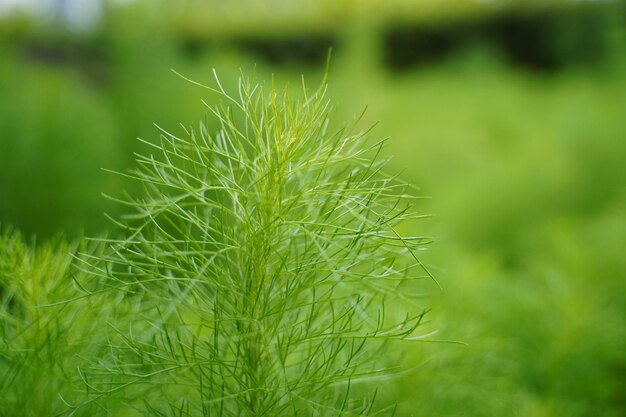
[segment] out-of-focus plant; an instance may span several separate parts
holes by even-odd
[[[150,415],[221,416],[377,415],[392,411],[393,406],[374,406],[374,396],[361,386],[395,372],[393,351],[384,349],[391,340],[422,340],[416,333],[426,310],[416,304],[415,289],[428,274],[415,255],[428,239],[401,235],[402,223],[418,217],[411,209],[410,186],[384,173],[386,160],[379,156],[385,142],[367,143],[367,131],[356,132],[354,124],[335,131],[329,128],[330,104],[325,97],[327,82],[311,95],[304,87],[300,98],[242,78],[234,95],[227,92],[216,77],[216,88],[206,87],[221,96],[223,104],[208,107],[222,128],[212,133],[203,124],[178,136],[164,131],[159,144],[147,143],[156,153],[138,157],[139,169],[127,175],[145,186],[145,196],[120,200],[135,210],[118,222],[126,237],[108,241],[108,256],[83,256],[84,265],[98,276],[104,290],[123,295],[134,312],[125,328],[119,327],[111,334],[107,355],[95,359],[80,372],[92,393],[91,403],[113,396]],[[398,306],[405,306],[409,314],[398,315]]]
[[[76,295],[71,274],[71,253],[77,250],[77,246],[68,244],[59,239],[34,247],[29,246],[18,233],[6,230],[0,234],[0,416],[25,416],[30,417],[59,415],[68,409],[64,401],[77,401],[84,391],[79,379],[75,376],[80,354],[86,355],[85,348],[97,340],[97,326],[98,298],[92,298],[70,303],[63,302]]]

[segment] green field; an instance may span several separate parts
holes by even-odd
[[[443,286],[424,284],[418,302],[430,307],[424,332],[437,329],[430,342],[390,344],[389,357],[400,356],[404,371],[396,377],[369,383],[378,387],[380,404],[396,403],[398,416],[622,416],[626,411],[626,256],[626,72],[624,23],[609,12],[601,40],[606,50],[600,61],[567,64],[546,70],[515,65],[490,43],[468,44],[438,59],[399,70],[385,64],[381,22],[347,25],[333,51],[328,94],[335,108],[330,123],[339,126],[367,109],[359,125],[364,128],[375,124],[370,140],[391,138],[383,152],[392,158],[390,170],[421,188],[415,210],[430,217],[403,225],[402,233],[431,236],[434,242],[419,256]],[[85,387],[75,369],[97,357],[106,357],[107,323],[123,324],[137,312],[119,296],[82,298],[79,302],[55,304],[81,293],[70,277],[83,282],[85,273],[73,268],[71,253],[100,252],[81,238],[119,233],[103,213],[116,218],[127,209],[101,195],[140,194],[137,185],[107,171],[123,171],[135,165],[133,152],[146,152],[149,147],[134,138],[157,142],[160,127],[177,135],[204,119],[211,130],[219,127],[200,100],[214,103],[220,98],[172,73],[171,68],[204,85],[213,83],[213,67],[230,90],[241,73],[299,91],[302,73],[309,87],[318,85],[324,76],[324,62],[268,60],[263,51],[232,41],[206,42],[179,32],[178,20],[162,31],[150,15],[138,24],[136,9],[114,15],[95,34],[80,36],[34,28],[17,20],[0,33],[0,225],[5,230],[0,249],[0,416],[54,416],[84,398]],[[104,401],[111,415],[142,415],[142,402],[154,394],[136,387],[136,410],[114,396]],[[96,406],[84,415],[107,414]],[[82,343],[89,336],[95,345]]]

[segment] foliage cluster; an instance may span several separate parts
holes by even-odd
[[[183,129],[182,136],[163,132],[159,143],[144,141],[151,153],[137,156],[139,168],[124,176],[141,183],[144,193],[118,201],[134,210],[120,219],[121,238],[96,239],[102,251],[83,251],[77,256],[76,273],[70,281],[68,258],[63,256],[39,263],[48,275],[50,289],[40,282],[38,272],[26,269],[18,280],[12,260],[26,262],[28,257],[18,238],[8,237],[5,309],[6,321],[19,320],[6,333],[8,375],[19,374],[26,380],[5,379],[7,408],[18,411],[21,393],[43,390],[49,398],[38,405],[60,404],[71,416],[98,412],[128,416],[128,408],[147,415],[222,416],[383,415],[394,408],[374,406],[374,396],[361,386],[397,371],[387,343],[397,340],[414,341],[425,338],[415,333],[426,311],[415,302],[419,281],[432,278],[415,255],[429,241],[421,236],[403,237],[400,226],[419,217],[411,209],[410,186],[385,173],[386,160],[380,156],[385,140],[369,145],[365,134],[352,126],[331,131],[326,85],[310,95],[304,87],[299,99],[252,81],[240,80],[235,96],[228,94],[216,77],[217,88],[206,87],[223,97],[222,105],[208,107],[221,128],[213,132],[205,125]],[[86,343],[78,314],[85,309],[105,315],[92,321],[106,329],[91,334],[92,340]],[[45,291],[47,297],[24,300],[22,311],[12,306],[31,292]],[[26,328],[43,341],[23,340],[18,335]],[[64,375],[51,383],[40,372]],[[414,314],[399,315],[401,305]],[[76,391],[81,381],[86,390]]]

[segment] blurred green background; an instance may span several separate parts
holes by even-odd
[[[155,124],[174,133],[206,116],[201,100],[212,101],[210,94],[172,74],[171,68],[197,81],[211,84],[213,67],[227,84],[235,81],[241,71],[299,87],[301,73],[312,87],[323,77],[328,47],[333,47],[330,89],[338,124],[368,108],[363,125],[380,121],[373,136],[393,138],[387,152],[393,156],[393,167],[421,188],[426,197],[416,209],[436,216],[410,227],[434,237],[435,245],[422,255],[445,289],[431,292],[433,327],[440,329],[436,339],[464,341],[467,346],[432,343],[400,347],[411,372],[382,384],[382,395],[398,400],[398,416],[625,416],[626,406],[626,6],[620,1],[472,1],[468,0],[320,1],[127,1],[64,1],[0,2],[0,221],[40,240],[62,233],[69,238],[100,233],[112,227],[103,212],[116,215],[121,208],[100,196],[134,190],[120,178],[100,169],[122,171],[133,166],[133,153],[141,149],[136,137],[150,140],[159,137]]]

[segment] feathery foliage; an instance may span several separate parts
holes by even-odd
[[[392,412],[392,408],[373,407],[374,394],[363,393],[356,384],[375,380],[395,371],[385,344],[393,340],[420,340],[415,332],[426,311],[416,303],[416,285],[429,276],[414,253],[429,241],[422,237],[402,237],[401,223],[419,217],[411,211],[410,186],[384,173],[386,159],[379,157],[385,141],[369,144],[365,132],[356,132],[354,124],[333,132],[329,127],[330,104],[325,97],[327,81],[312,95],[304,88],[298,100],[271,87],[241,78],[235,95],[228,94],[216,76],[216,88],[204,86],[222,97],[221,105],[207,107],[221,128],[212,133],[204,124],[176,135],[163,131],[159,144],[147,143],[155,153],[138,157],[139,169],[127,175],[145,186],[145,196],[120,200],[134,210],[117,223],[125,234],[123,239],[106,239],[110,250],[106,256],[82,256],[83,265],[101,278],[101,290],[123,294],[129,322],[124,328],[114,327],[104,356],[95,359],[80,371],[95,403],[111,395],[120,396],[139,410],[155,416],[349,416]],[[399,317],[385,308],[389,303],[405,306],[410,313]]]
[[[31,417],[60,415],[67,410],[66,401],[78,402],[84,390],[75,375],[76,368],[81,362],[77,357],[85,352],[84,347],[96,342],[98,333],[98,323],[94,318],[99,315],[104,319],[97,297],[92,297],[72,303],[64,302],[76,295],[72,277],[72,253],[78,250],[78,246],[68,244],[58,239],[34,247],[25,243],[19,234],[10,230],[0,232],[0,416],[22,416]]]

